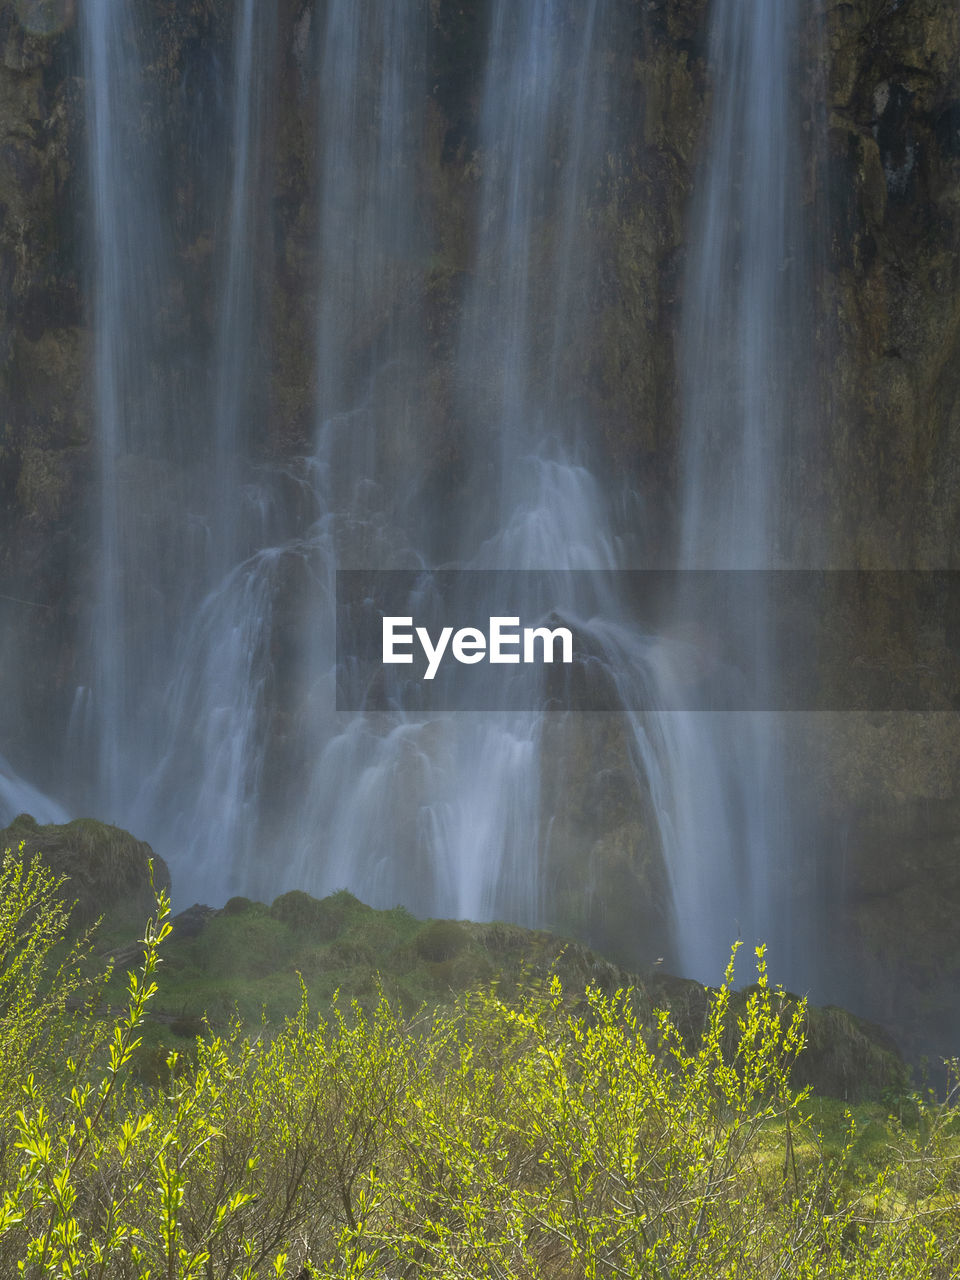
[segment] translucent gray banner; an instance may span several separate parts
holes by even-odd
[[[386,571],[347,570],[337,573],[337,708],[344,711],[538,711],[544,709],[600,711],[930,711],[960,708],[960,574],[949,571],[516,571],[492,570]]]

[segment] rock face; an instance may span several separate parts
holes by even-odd
[[[20,681],[3,680],[3,694],[15,738],[20,689],[29,688],[43,709],[69,663],[81,584],[71,580],[73,549],[80,534],[82,505],[89,480],[90,398],[89,342],[84,324],[78,245],[80,230],[74,214],[80,195],[82,93],[71,68],[74,52],[69,30],[34,35],[19,21],[17,5],[0,5],[0,401],[0,628],[21,641],[4,666],[21,672]]]
[[[59,18],[26,28],[31,6],[0,0],[0,274],[4,323],[0,340],[0,629],[12,650],[0,676],[0,728],[12,752],[42,781],[46,762],[37,757],[35,723],[64,724],[76,685],[84,685],[78,634],[81,612],[94,591],[97,463],[92,437],[90,287],[81,251],[92,217],[84,154],[85,101],[75,5],[45,6]],[[640,13],[624,2],[615,19],[628,42],[609,51],[610,78],[629,98],[630,116],[595,201],[598,272],[588,284],[596,323],[566,373],[571,395],[584,406],[611,465],[636,474],[650,541],[668,542],[676,424],[675,336],[685,218],[707,92],[703,56],[706,0],[658,0]],[[423,493],[461,494],[467,440],[451,409],[451,377],[460,308],[472,251],[472,207],[484,158],[477,152],[479,89],[484,70],[485,4],[429,4],[431,32],[421,185],[424,219],[435,227],[433,249],[415,281],[400,282],[424,312],[430,362],[416,414],[417,448],[399,424],[383,464],[392,475],[415,455]],[[263,204],[272,214],[272,252],[259,266],[263,298],[257,321],[260,345],[271,361],[253,456],[274,460],[303,454],[310,440],[316,391],[311,346],[319,278],[316,257],[316,60],[311,50],[323,13],[316,0],[286,0],[278,6],[277,99],[271,106],[272,159]],[[234,4],[227,0],[168,0],[158,12],[150,42],[138,135],[146,149],[161,156],[174,241],[161,316],[154,317],[163,356],[186,369],[209,353],[217,337],[210,304],[217,246],[209,199],[192,168],[190,112],[218,128],[218,68],[229,62]],[[166,496],[191,482],[153,458],[126,458],[123,483],[139,494],[145,540],[161,516]],[[350,338],[358,369],[375,349],[383,316]],[[176,595],[172,569],[163,587]]]
[[[822,508],[832,564],[876,568],[956,568],[958,563],[960,386],[960,12],[933,0],[913,0],[907,5],[827,4],[823,17],[824,74],[828,97],[829,254],[822,277],[826,365]],[[960,732],[955,713],[824,716],[808,728],[819,744],[809,771],[812,801],[822,813],[827,872],[836,894],[839,949],[834,961],[873,1016],[895,1024],[912,1050],[951,1047],[960,1028],[955,992],[960,959],[955,922],[960,901],[957,778],[960,774]]]
[[[150,881],[149,862],[153,862],[153,881],[157,890],[170,890],[170,877],[166,865],[148,846],[121,829],[89,819],[79,819],[63,825],[38,825],[30,815],[19,815],[10,826],[0,832],[0,851],[10,850],[26,860],[38,856],[49,870],[66,881],[61,889],[65,902],[76,902],[72,925],[86,926],[103,916],[115,925],[130,923],[138,925],[155,913],[155,896]]]
[[[653,965],[670,951],[669,896],[658,837],[648,796],[636,787],[625,726],[620,717],[599,713],[581,713],[551,716],[544,730],[542,792],[543,822],[548,831],[553,899],[556,913],[550,923],[560,931],[590,941],[601,953],[628,965]]]
[[[828,86],[831,195],[830,257],[823,281],[833,328],[828,340],[833,352],[827,478],[831,544],[837,562],[868,567],[956,567],[960,553],[956,435],[960,421],[960,374],[956,358],[960,333],[960,101],[960,13],[933,0],[898,5],[830,4],[825,15],[825,71]]]
[[[795,478],[805,526],[819,535],[796,550],[816,563],[877,568],[959,567],[960,522],[960,10],[939,0],[824,2],[809,17],[802,54],[811,64],[806,197],[822,258],[809,322],[822,378],[811,444]],[[78,623],[90,584],[95,500],[89,319],[81,254],[88,204],[83,158],[84,103],[74,4],[66,0],[41,6],[49,22],[24,21],[38,7],[0,0],[0,633],[6,638],[0,677],[0,732],[44,782],[35,724],[63,725],[78,683]],[[596,323],[566,373],[609,466],[635,477],[644,547],[667,560],[675,530],[679,399],[677,353],[687,217],[711,93],[706,67],[707,0],[621,0],[617,25],[624,38],[608,52],[610,76],[625,91],[624,125],[590,212],[599,248],[589,296]],[[797,748],[797,768],[825,846],[798,873],[797,893],[819,903],[832,894],[846,943],[837,955],[874,1016],[901,1023],[924,1001],[927,1024],[949,1008],[960,957],[953,920],[960,905],[955,836],[960,740],[953,714],[896,721],[867,715],[819,721]],[[430,368],[418,412],[424,491],[462,495],[465,441],[450,408],[451,364],[473,233],[469,210],[483,160],[476,146],[486,6],[432,0],[426,138],[420,180],[436,243],[418,282],[430,347]],[[303,452],[311,426],[314,376],[306,343],[319,282],[313,254],[316,194],[306,158],[316,146],[310,41],[321,17],[321,0],[278,0],[279,96],[273,107],[273,160],[264,198],[272,217],[272,260],[264,263],[263,347],[273,353],[258,456],[282,460]],[[614,729],[598,724],[583,727],[583,771],[544,780],[555,829],[565,923],[613,949],[642,916],[651,960],[665,944],[665,884],[648,821],[619,785],[627,748]],[[165,0],[158,5],[143,136],[181,138],[168,163],[176,243],[163,327],[172,351],[209,351],[215,335],[209,302],[217,235],[189,173],[184,117],[230,38],[231,0]],[[172,477],[144,461],[131,481],[143,492],[145,526]],[[574,871],[588,833],[605,886],[584,898]],[[377,346],[376,326],[352,336],[358,368]],[[90,883],[90,906],[109,881],[109,858]],[[402,465],[407,439],[399,427],[389,466]],[[128,856],[141,894],[144,847]],[[14,823],[7,839],[42,839]],[[64,852],[81,832],[49,839]]]

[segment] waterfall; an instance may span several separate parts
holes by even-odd
[[[479,139],[482,173],[477,201],[475,246],[456,353],[457,395],[469,443],[473,498],[468,509],[447,512],[438,546],[448,563],[473,568],[550,570],[548,594],[525,602],[533,615],[560,604],[590,617],[596,601],[577,599],[568,570],[613,567],[615,560],[604,498],[595,479],[576,457],[583,428],[563,405],[563,356],[576,342],[585,318],[574,298],[588,268],[585,212],[606,135],[599,34],[605,34],[606,5],[592,2],[573,18],[569,6],[550,0],[519,6],[501,0],[492,11]],[[308,806],[295,844],[303,851],[292,879],[330,889],[349,883],[379,906],[401,901],[422,912],[479,917],[506,915],[533,925],[543,919],[540,771],[542,714],[484,713],[424,718],[353,719],[319,746]],[[328,315],[363,314],[371,282],[387,279],[405,253],[405,212],[415,204],[413,193],[398,187],[395,174],[411,170],[400,140],[374,128],[373,174],[385,172],[390,189],[365,191],[357,209],[350,206],[355,174],[336,146],[326,148],[336,176],[336,204],[323,212],[321,246],[343,240],[342,220],[360,228],[343,282],[338,273],[322,300],[319,357],[321,405],[329,404],[343,361]],[[322,420],[321,466],[350,477],[353,521],[368,510],[377,455],[384,450],[370,421],[371,385],[359,407]],[[354,8],[346,24],[334,5],[328,41],[337,70],[324,74],[336,103],[356,101],[341,82],[360,20]],[[384,566],[431,562],[431,529],[422,516],[407,522]],[[355,155],[354,124],[333,116],[339,147]],[[401,91],[384,58],[382,103]],[[336,432],[351,431],[350,466],[336,450]],[[392,214],[389,233],[377,225],[381,203]],[[383,357],[403,365],[404,354],[388,343]],[[551,224],[556,232],[548,248],[542,232]],[[402,94],[393,116],[405,120]],[[379,512],[381,524],[401,513]],[[390,49],[405,50],[396,35]]]
[[[126,770],[138,735],[129,733],[144,672],[128,639],[132,615],[142,609],[144,626],[160,626],[146,593],[139,593],[127,555],[134,550],[124,504],[124,459],[157,424],[142,385],[150,379],[151,323],[159,307],[160,278],[157,241],[163,232],[151,207],[156,192],[148,154],[134,135],[134,122],[140,119],[139,31],[131,7],[95,0],[81,11],[88,139],[92,264],[89,288],[95,330],[94,377],[97,422],[99,544],[100,556],[93,615],[95,750],[102,803],[113,816],[122,812],[128,779]]]
[[[217,876],[257,833],[251,823],[259,761],[255,739],[263,675],[259,638],[264,623],[238,608],[226,584],[247,579],[276,517],[269,485],[249,475],[262,365],[259,350],[257,269],[265,215],[260,205],[263,129],[276,17],[250,0],[238,5],[233,39],[221,58],[198,59],[182,79],[181,106],[189,126],[178,150],[156,130],[150,111],[152,31],[131,6],[95,0],[80,11],[88,125],[90,292],[94,332],[98,462],[96,595],[90,621],[91,682],[78,695],[68,741],[72,763],[87,756],[95,763],[76,800],[109,819],[143,832],[177,864],[203,866],[197,886],[212,891]],[[212,271],[215,294],[211,368],[200,366],[191,349],[201,338],[172,330],[176,282],[185,272],[177,257],[177,234],[197,257],[185,273]],[[177,167],[193,204],[177,208],[170,199]],[[268,611],[269,596],[248,591],[245,600]]]
[[[802,366],[803,209],[801,176],[804,152],[797,67],[798,12],[792,0],[771,5],[759,0],[714,0],[710,37],[710,65],[714,84],[711,122],[696,193],[684,299],[682,363],[684,405],[682,514],[680,563],[685,568],[768,570],[786,562],[785,538],[790,519],[784,487],[784,453],[797,412]]]
[[[263,149],[273,48],[276,37],[276,17],[251,0],[242,0],[235,20],[230,147],[232,162],[225,216],[214,230],[221,248],[220,293],[216,303],[216,325],[210,417],[213,425],[212,498],[208,581],[215,585],[241,558],[262,546],[267,531],[263,511],[266,500],[261,488],[243,489],[243,464],[252,452],[256,414],[250,410],[264,401],[257,384],[267,368],[257,350],[258,335],[257,314],[263,300],[257,279],[257,266],[265,249],[261,193],[267,168]]]
[[[423,0],[381,5],[335,0],[300,15],[291,64],[283,64],[274,7],[236,0],[230,21],[184,57],[176,140],[158,138],[151,105],[158,90],[149,24],[110,0],[89,0],[80,11],[87,102],[89,181],[88,237],[98,439],[96,594],[89,614],[88,680],[76,694],[70,750],[92,763],[68,800],[134,829],[170,861],[178,893],[191,898],[349,888],[371,903],[434,914],[562,924],[572,901],[617,896],[628,919],[641,888],[611,888],[610,867],[631,877],[637,858],[663,862],[678,953],[689,972],[715,977],[738,926],[752,936],[786,925],[773,906],[785,851],[778,727],[765,717],[655,711],[673,692],[669,639],[639,632],[615,570],[655,563],[630,520],[637,501],[629,476],[612,474],[592,421],[579,360],[594,323],[602,208],[611,155],[624,145],[623,82],[608,58],[625,36],[614,0],[492,0],[475,37],[484,43],[454,332],[443,360],[432,347],[425,283],[445,229],[428,174],[430,6]],[[713,111],[692,217],[680,359],[684,406],[678,551],[681,568],[762,568],[782,563],[780,466],[794,411],[791,332],[802,271],[793,121],[795,5],[715,1],[712,12]],[[417,569],[426,600],[433,569],[539,570],[522,580],[522,611],[533,619],[557,612],[570,622],[624,708],[603,730],[534,709],[441,714],[337,712],[333,582],[338,568]],[[558,811],[567,770],[599,742],[618,762],[625,829],[607,850]],[[303,134],[303,215],[286,258],[270,214],[275,97],[295,69]],[[428,478],[437,440],[426,389],[437,382],[463,479],[439,498]],[[308,393],[294,428],[270,381],[280,359],[309,363]],[[281,333],[271,292],[280,272],[302,271],[302,312]],[[766,628],[763,593],[752,604],[758,635]],[[615,773],[599,755],[592,774]],[[497,704],[493,683],[478,705]]]
[[[268,369],[259,314],[264,304],[263,268],[269,260],[267,220],[261,193],[267,176],[267,122],[275,56],[276,14],[252,0],[242,0],[235,12],[230,64],[227,165],[217,167],[211,218],[218,247],[215,259],[215,317],[211,376],[206,380],[207,404],[204,436],[208,443],[196,471],[204,492],[192,492],[188,516],[202,531],[202,552],[187,569],[193,580],[192,599],[181,620],[172,668],[163,690],[164,733],[156,759],[137,792],[134,824],[170,849],[173,867],[189,866],[192,893],[208,897],[241,891],[247,869],[256,858],[270,670],[269,649],[276,575],[283,562],[273,544],[289,526],[281,510],[277,477],[257,462],[256,434],[265,413],[266,396],[261,385]],[[209,164],[210,156],[200,154],[197,165]]]
[[[804,238],[801,178],[805,144],[799,115],[798,9],[793,0],[713,0],[709,50],[713,93],[711,119],[695,194],[684,296],[681,354],[682,396],[680,568],[757,570],[749,607],[758,687],[763,688],[774,663],[765,571],[792,564],[789,538],[794,517],[787,480],[789,452],[802,432],[802,389],[810,367],[805,363]],[[781,973],[794,962],[795,929],[784,908],[791,839],[796,839],[796,815],[790,815],[781,718],[766,712],[700,715],[676,712],[664,722],[674,839],[668,866],[676,909],[678,942],[684,970],[704,979],[717,972],[734,937],[772,941]]]
[[[19,814],[28,813],[40,824],[68,822],[69,816],[63,807],[18,775],[4,758],[0,755],[0,825],[6,826]]]

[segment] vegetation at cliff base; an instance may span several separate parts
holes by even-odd
[[[510,987],[489,983],[415,1012],[383,994],[370,1003],[338,998],[318,1014],[304,996],[296,1013],[276,1028],[239,1023],[198,1037],[191,1055],[170,1055],[163,1085],[151,1085],[132,1069],[170,926],[164,893],[141,941],[139,966],[127,977],[125,1007],[106,1021],[83,999],[77,950],[64,951],[63,917],[48,872],[7,859],[3,870],[0,981],[6,1032],[34,1035],[36,1070],[0,1079],[0,1275],[93,1280],[258,1280],[314,1276],[382,1280],[391,1277],[650,1277],[659,1280],[833,1276],[947,1279],[960,1265],[960,1114],[954,1101],[904,1095],[866,1159],[854,1116],[846,1110],[839,1143],[820,1136],[822,1118],[843,1105],[819,1103],[795,1084],[794,1064],[804,1051],[805,1008],[771,984],[762,947],[756,955],[756,980],[744,995],[732,992],[733,967],[706,1001],[700,1031],[691,1043],[668,1010],[643,1018],[633,990],[566,989],[558,976]],[[445,956],[467,945],[453,929],[424,934],[423,948]],[[44,976],[26,985],[16,978],[23,955],[40,957]]]
[[[195,905],[175,918],[157,977],[158,987],[133,1065],[147,1083],[166,1079],[165,1059],[171,1050],[193,1055],[196,1037],[206,1026],[223,1033],[235,1017],[275,1034],[299,1010],[305,986],[311,1008],[327,1010],[335,993],[371,1012],[383,994],[408,1017],[424,1006],[444,1004],[483,983],[497,982],[504,992],[559,977],[566,992],[581,993],[591,985],[611,996],[618,988],[632,988],[635,1013],[645,1025],[654,1025],[656,1009],[667,1009],[689,1047],[700,1037],[710,995],[701,984],[652,969],[641,975],[618,966],[578,942],[508,923],[418,919],[401,907],[376,911],[343,889],[320,901],[301,891],[284,892],[271,905],[233,897],[219,912]],[[906,1066],[883,1031],[839,1008],[804,1005],[805,1051],[793,1066],[792,1085],[810,1085],[821,1094],[853,1101],[903,1093],[907,1079]],[[126,928],[98,934],[98,949],[115,958],[115,973],[106,991],[113,1006],[124,1003],[125,970],[140,960],[143,947]],[[730,1025],[734,1031],[750,989],[732,992]],[[785,996],[785,1010],[797,1006],[798,996]]]

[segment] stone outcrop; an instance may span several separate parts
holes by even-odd
[[[960,552],[959,462],[956,442],[960,421],[960,102],[960,13],[933,0],[915,0],[908,4],[829,4],[824,18],[824,74],[828,95],[829,257],[823,274],[826,376],[825,467],[829,554],[836,563],[871,568],[957,568]]]
[[[89,340],[84,323],[79,248],[80,229],[75,213],[80,195],[78,172],[82,167],[82,86],[70,67],[74,59],[71,30],[61,27],[46,35],[32,33],[18,20],[19,7],[11,3],[0,6],[0,594],[0,628],[22,642],[6,660],[2,691],[10,732],[17,737],[19,691],[28,688],[42,707],[69,664],[78,606],[73,553],[81,528],[80,514],[89,478],[89,443],[91,434]]]
[[[822,274],[823,447],[815,473],[823,487],[817,499],[824,514],[826,563],[869,568],[957,568],[960,547],[960,161],[960,12],[931,0],[913,0],[909,4],[827,3],[822,19],[823,77],[827,92],[827,257]],[[911,1051],[951,1048],[960,1029],[955,998],[960,959],[955,922],[960,903],[957,780],[960,775],[960,729],[954,712],[930,714],[884,713],[816,717],[809,725],[806,780],[822,826],[821,871],[836,906],[823,927],[837,942],[832,961],[844,994],[859,991],[860,1007],[898,1027]],[[865,662],[896,661],[896,655],[870,655],[869,639],[862,647]],[[948,622],[941,641],[955,647]],[[900,617],[911,617],[907,600]]]
[[[113,926],[131,923],[137,925],[156,914],[155,889],[169,892],[171,885],[169,872],[164,862],[144,843],[121,829],[90,819],[78,819],[66,824],[38,825],[30,815],[22,814],[0,833],[0,851],[9,850],[26,861],[38,857],[57,878],[64,878],[61,893],[65,902],[75,904],[71,924],[84,927],[104,916]]]

